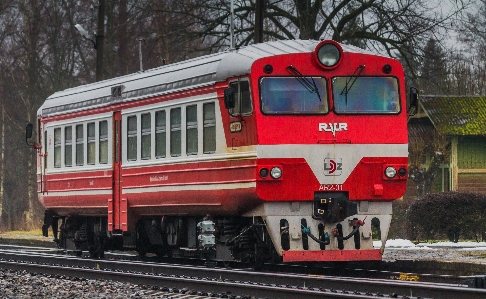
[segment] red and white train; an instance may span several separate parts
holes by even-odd
[[[407,159],[408,153],[407,115],[403,67],[397,60],[333,41],[288,40],[264,43],[192,59],[129,75],[64,90],[51,95],[38,110],[37,172],[39,201],[46,207],[44,234],[52,225],[56,242],[62,249],[89,250],[93,257],[110,248],[135,248],[141,254],[150,253],[174,256],[208,256],[221,260],[262,261],[338,261],[381,260],[392,215],[392,201],[404,195],[408,173]],[[382,249],[374,249],[372,241],[378,231],[383,244]]]

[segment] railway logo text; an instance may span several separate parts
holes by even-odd
[[[326,158],[324,161],[324,174],[327,176],[337,176],[341,175],[342,171],[342,159],[332,159]]]
[[[346,123],[319,123],[319,131],[322,132],[322,131],[331,132],[334,137],[335,137],[336,132],[343,131],[347,131],[348,129],[348,124]]]

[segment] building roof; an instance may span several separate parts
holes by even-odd
[[[141,72],[114,78],[56,92],[48,98],[38,111],[38,115],[45,117],[83,110],[90,108],[98,108],[117,103],[133,101],[166,94],[198,87],[208,86],[231,77],[249,74],[253,62],[260,58],[276,55],[294,53],[312,53],[319,42],[315,40],[281,40],[251,45],[238,49],[207,55],[192,59],[159,67]],[[342,45],[344,52],[351,52],[369,54],[374,53],[349,45]],[[121,96],[113,96],[113,88],[121,89]],[[120,95],[120,90],[115,94]]]
[[[425,95],[420,97],[420,101],[425,111],[440,134],[451,135],[486,135],[486,97],[472,96],[433,96]]]

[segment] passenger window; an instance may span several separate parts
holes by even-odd
[[[84,137],[83,126],[81,123],[80,125],[76,125],[76,165],[79,166],[83,166],[84,164]]]
[[[127,160],[129,161],[133,161],[137,160],[137,116],[131,116],[127,118]]]
[[[72,165],[72,128],[71,126],[67,126],[64,130],[65,130],[64,143],[65,152],[64,159],[64,163],[65,167],[71,167]]]
[[[156,125],[155,132],[155,143],[156,141],[155,148],[156,146],[155,151],[156,158],[164,158],[166,155],[166,112],[164,111],[157,111],[155,114],[155,127]]]
[[[95,123],[93,122],[87,124],[87,164],[90,165],[94,165],[96,160],[96,149],[95,128]]]
[[[61,166],[61,128],[57,128],[55,129],[54,130],[54,167],[56,168],[60,168]]]
[[[175,109],[171,109],[170,116],[171,129],[170,140],[170,150],[171,156],[180,156],[181,154],[181,108],[173,108]]]
[[[107,164],[108,162],[108,123],[105,119],[105,121],[101,121],[99,124],[99,163],[102,164]]]
[[[215,108],[215,103],[207,103],[203,105],[203,153],[214,153],[216,149],[216,131]]]
[[[243,115],[247,115],[251,114],[252,110],[252,106],[250,93],[249,82],[245,80],[241,81],[237,81],[229,83],[229,87],[233,88],[235,96],[235,107],[229,110],[229,111],[232,116]]]
[[[196,104],[191,106],[187,106],[186,109],[186,151],[187,155],[194,155],[198,153],[198,140],[197,117],[197,108]]]
[[[150,113],[146,113],[141,115],[141,130],[142,128],[141,136],[141,158],[144,159],[150,159],[151,157],[151,115]]]

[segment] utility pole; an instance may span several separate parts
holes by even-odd
[[[255,5],[255,17],[254,38],[254,43],[262,43],[263,41],[263,22],[264,16],[263,18],[265,0],[256,0]]]
[[[100,81],[103,80],[103,49],[104,31],[105,21],[104,23],[105,11],[105,0],[100,0],[98,8],[98,16],[97,29],[95,46],[96,52],[96,81]]]

